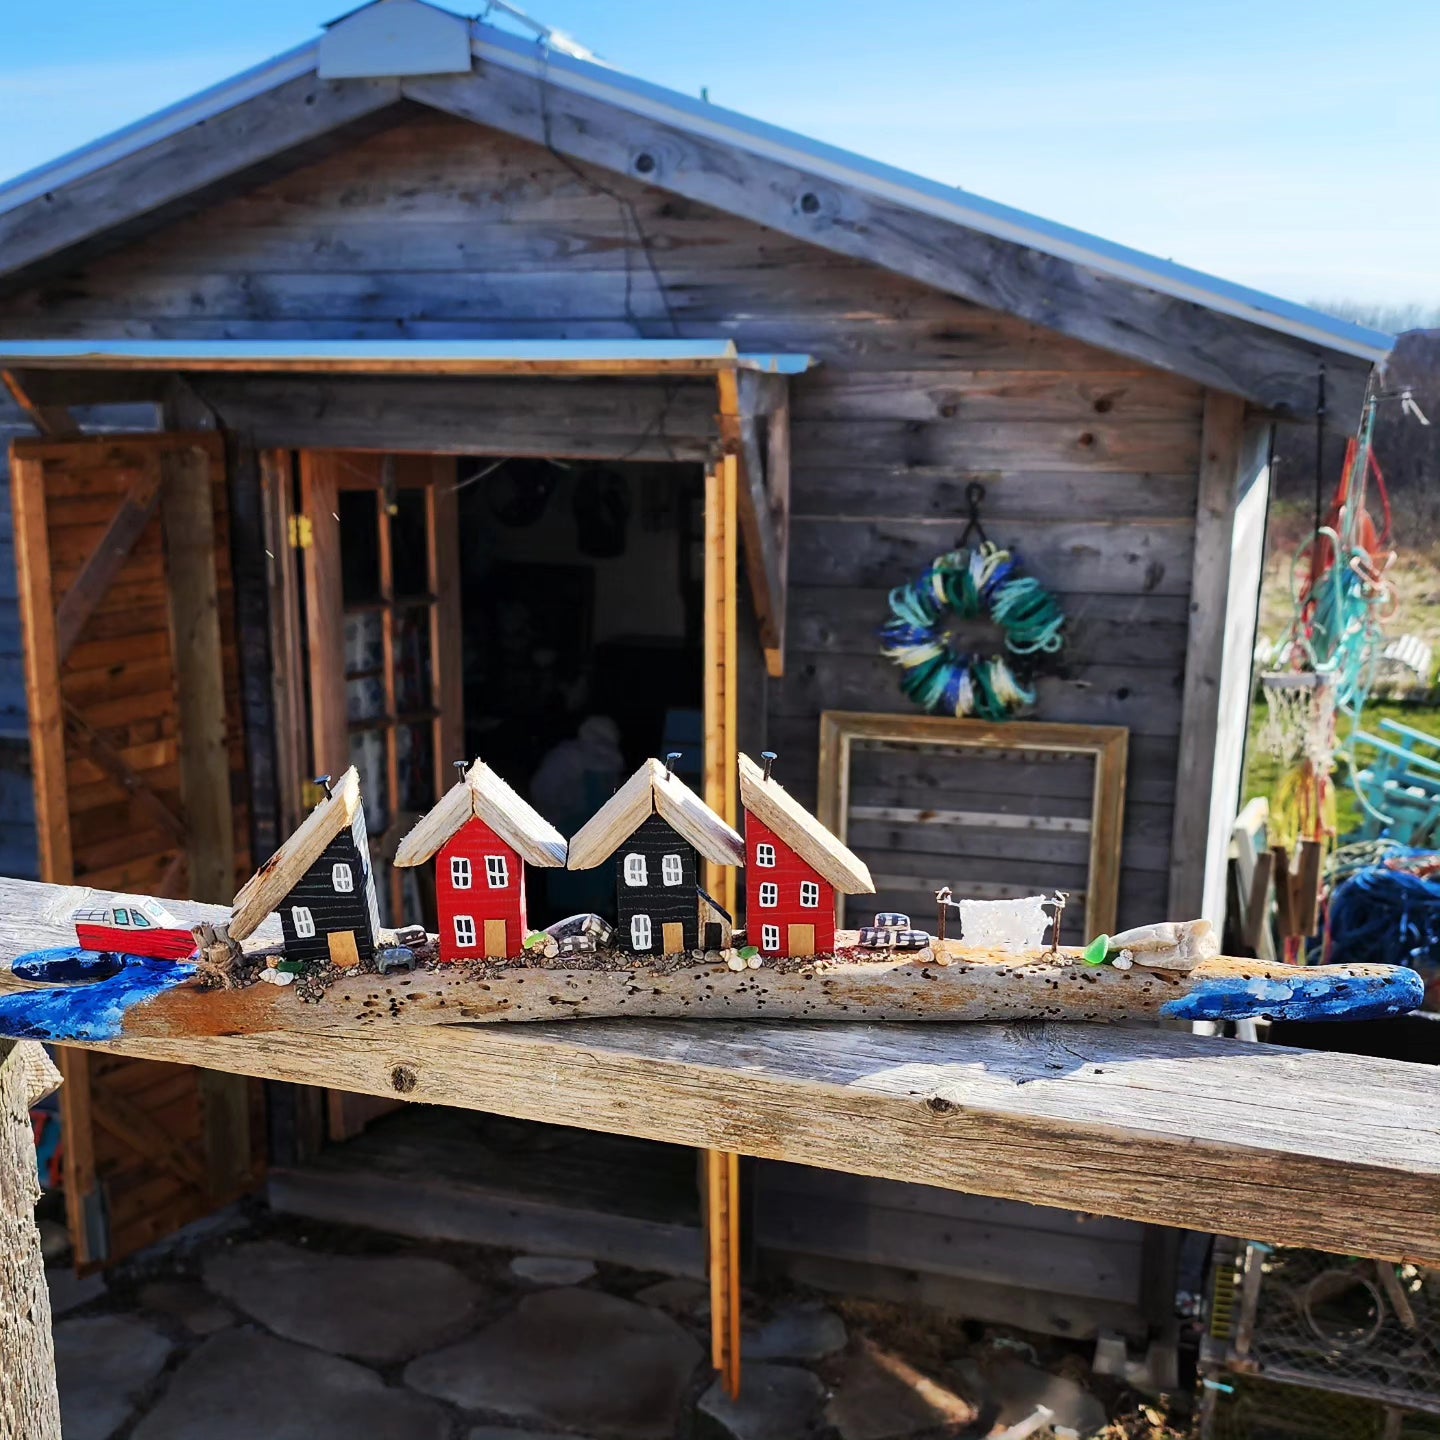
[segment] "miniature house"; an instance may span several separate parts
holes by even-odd
[[[515,958],[522,954],[528,929],[525,886],[525,864],[546,868],[564,868],[568,848],[562,835],[488,766],[479,759],[400,843],[394,862],[397,867],[418,866],[435,857],[440,960],[447,963],[466,960]]]
[[[270,913],[279,912],[287,960],[334,964],[348,968],[373,958],[379,922],[376,894],[357,771],[352,766],[293,834],[234,897],[229,933],[238,942],[254,932]]]
[[[738,756],[740,797],[745,816],[747,938],[764,953],[800,956],[831,952],[834,947],[837,894],[873,894],[875,889],[868,867],[770,776],[768,760],[764,771],[743,753]]]
[[[650,758],[569,841],[568,869],[589,870],[613,858],[616,873],[618,929],[621,943],[636,952],[672,954],[706,945],[726,943],[729,917],[698,885],[698,865],[701,858],[723,866],[740,866],[745,855],[741,837],[676,775]]]

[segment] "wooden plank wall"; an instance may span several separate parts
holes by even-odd
[[[12,337],[111,335],[188,338],[733,338],[743,349],[809,352],[821,365],[793,385],[790,611],[786,677],[767,686],[763,736],[781,753],[781,774],[802,800],[814,802],[818,715],[825,708],[907,712],[875,637],[889,588],[911,577],[959,536],[968,482],[986,484],[985,528],[1061,596],[1073,623],[1064,673],[1041,682],[1040,719],[1126,725],[1132,731],[1119,921],[1128,925],[1164,916],[1184,673],[1203,398],[1199,387],[610,174],[595,183],[541,149],[437,116],[413,121],[196,215],[60,281],[0,302],[0,334]],[[943,1242],[909,1255],[918,1286],[960,1283],[943,1273]],[[1118,1302],[1092,1295],[1067,1301],[1093,1317]],[[1045,813],[1046,784],[1032,775],[1027,800]],[[303,405],[287,443],[305,444]],[[975,1216],[949,1215],[955,1226],[982,1224]],[[1007,1223],[1035,1228],[1023,1208]],[[923,1193],[913,1204],[944,1219]],[[870,1196],[845,1203],[895,1208]]]
[[[1134,1222],[765,1160],[757,1165],[756,1242],[767,1268],[824,1288],[902,1301],[917,1300],[972,1317],[1075,1338],[1090,1338],[1101,1328],[1143,1335],[1144,1226]]]
[[[1188,608],[1202,400],[1198,387],[612,175],[601,189],[540,149],[440,116],[413,122],[174,225],[143,244],[0,305],[0,332],[10,336],[99,334],[180,337],[482,337],[729,336],[748,349],[809,351],[822,365],[794,386],[790,644],[785,679],[769,688],[769,738],[796,793],[812,798],[817,716],[824,707],[904,711],[891,669],[875,652],[886,592],[956,540],[968,481],[987,484],[986,528],[1062,596],[1073,623],[1065,674],[1041,682],[1042,719],[1128,725],[1133,733],[1127,832],[1145,841],[1128,843],[1120,907],[1122,924],[1163,915]],[[633,243],[637,224],[649,240],[644,252]]]
[[[89,618],[63,669],[62,694],[151,791],[177,813],[183,813],[177,732],[178,712],[162,526],[158,513],[153,514]],[[185,878],[170,869],[179,851],[173,834],[155,821],[107,770],[68,745],[66,769],[75,883],[145,894],[188,894]],[[93,551],[138,472],[126,462],[123,441],[111,446],[90,446],[77,458],[56,447],[42,460],[52,586],[57,601],[64,595]],[[228,509],[223,468],[212,468],[211,488],[226,716],[239,717],[239,679],[229,558]],[[229,726],[228,745],[235,841],[235,884],[250,873],[243,736],[238,722]]]
[[[29,769],[29,736],[19,618],[10,494],[9,446],[13,440],[37,438],[37,432],[8,393],[0,389],[0,874],[21,878],[39,878],[32,785]],[[74,412],[84,431],[143,431],[157,429],[155,407],[146,403],[79,407]]]

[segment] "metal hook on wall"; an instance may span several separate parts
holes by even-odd
[[[973,481],[967,486],[966,495],[969,512],[967,523],[956,544],[955,549],[963,549],[969,544],[972,534],[978,534],[981,545],[989,543],[980,518],[980,507],[986,495],[985,485],[977,481]]]

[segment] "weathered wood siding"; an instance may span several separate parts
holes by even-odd
[[[0,388],[0,874],[21,878],[38,878],[33,792],[29,764],[29,735],[18,605],[10,490],[9,448],[12,440],[36,438],[37,432],[7,392]],[[140,404],[84,407],[75,413],[85,430],[140,431],[156,428],[155,406]]]
[[[986,484],[985,524],[990,537],[1019,549],[1031,571],[1061,595],[1072,622],[1065,674],[1042,682],[1039,714],[1047,720],[1128,725],[1132,733],[1120,919],[1129,925],[1164,915],[1189,603],[1202,402],[1199,387],[606,172],[592,179],[545,150],[441,117],[416,120],[198,214],[62,280],[0,302],[0,334],[12,337],[444,338],[732,337],[743,350],[809,352],[820,366],[793,384],[793,510],[787,676],[766,690],[765,724],[793,792],[812,803],[820,710],[907,711],[875,640],[888,592],[958,538],[969,480]],[[1109,1278],[1064,1302],[1063,1328],[1117,1322],[1132,1309],[1127,1283]],[[943,1239],[902,1259],[925,1284],[948,1282]],[[820,1208],[808,1243],[836,1257],[847,1251],[842,1224],[824,1225]],[[944,1231],[979,1221],[920,1205]],[[1016,797],[1048,813],[1043,778]],[[663,403],[636,442],[665,432]],[[1134,1257],[1128,1238],[1112,1258],[1127,1270]],[[289,443],[305,444],[303,404]],[[766,1224],[784,1228],[783,1207]]]
[[[786,677],[769,691],[769,735],[798,794],[809,800],[818,713],[828,707],[904,711],[891,668],[875,652],[887,591],[956,539],[969,479],[987,484],[986,528],[1062,596],[1073,623],[1064,676],[1042,681],[1040,715],[1049,720],[1127,724],[1133,733],[1121,923],[1163,914],[1190,577],[1201,407],[1198,387],[608,173],[592,181],[541,149],[438,116],[413,122],[170,227],[147,241],[0,306],[0,332],[10,336],[322,337],[451,336],[491,337],[728,336],[747,349],[807,351],[822,364],[794,386],[791,628]]]

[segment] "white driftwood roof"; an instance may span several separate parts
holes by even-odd
[[[328,798],[315,807],[300,826],[244,885],[234,898],[229,929],[232,939],[241,940],[252,934],[320,857],[334,838],[352,825],[361,808],[358,772],[352,765],[341,777]]]
[[[767,777],[749,757],[742,753],[738,757],[741,804],[842,894],[870,894],[876,891],[866,864],[828,830],[775,780]]]
[[[647,760],[593,817],[572,837],[569,846],[568,869],[577,870],[594,868],[606,860],[651,814],[659,814],[704,858],[721,865],[740,866],[745,861],[742,837],[675,775],[653,758]]]
[[[527,864],[542,868],[564,868],[568,854],[564,837],[483,761],[477,758],[462,780],[456,783],[402,840],[393,862],[398,867],[412,867],[430,860],[471,818],[479,818],[514,849]]]

